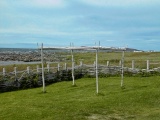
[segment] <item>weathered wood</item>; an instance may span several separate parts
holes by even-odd
[[[107,68],[109,65],[109,61],[107,61]]]
[[[41,72],[40,71],[39,69],[40,69],[38,64],[37,66],[37,73]]]
[[[136,61],[132,60],[132,69],[136,68],[135,67],[135,62]]]
[[[30,74],[30,67],[28,65],[27,69],[27,73]]]
[[[64,63],[64,70],[67,70],[67,63]]]
[[[47,69],[49,73],[50,71],[50,65],[51,64],[47,63]]]
[[[43,93],[45,93],[46,92],[45,85],[44,72],[44,67],[43,58],[44,60],[43,53],[43,45],[42,43],[41,50],[41,59],[42,71],[42,77],[43,89]]]
[[[147,71],[149,71],[149,60],[147,60]]]
[[[7,69],[3,68],[3,76],[7,75],[6,74],[6,70]]]

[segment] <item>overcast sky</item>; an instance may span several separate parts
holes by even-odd
[[[0,0],[0,47],[32,47],[36,48],[38,43],[44,43],[45,46],[69,46],[71,42],[76,46],[93,46],[100,41],[102,46],[125,47],[134,48],[142,50],[156,50],[160,51],[160,0]]]

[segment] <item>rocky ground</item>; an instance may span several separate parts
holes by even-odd
[[[30,62],[34,62],[41,61],[41,54],[40,50],[32,49],[33,50],[28,50],[14,49],[10,50],[12,49],[7,49],[5,50],[0,50],[0,61],[17,61]],[[53,51],[43,51],[44,58],[44,62],[45,60],[48,61],[55,62],[60,61],[65,59],[65,58],[61,56],[58,54],[57,54]]]
[[[22,61],[27,62],[36,61],[40,61],[40,54],[37,52],[1,52],[0,55],[0,61]]]

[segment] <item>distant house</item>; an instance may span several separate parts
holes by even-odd
[[[143,52],[145,51],[137,50],[132,51],[135,52]]]

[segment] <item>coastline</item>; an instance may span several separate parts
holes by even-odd
[[[35,62],[30,62],[16,61],[0,61],[0,66],[12,65],[17,64],[40,64],[41,62],[40,61],[38,62],[39,61]]]

